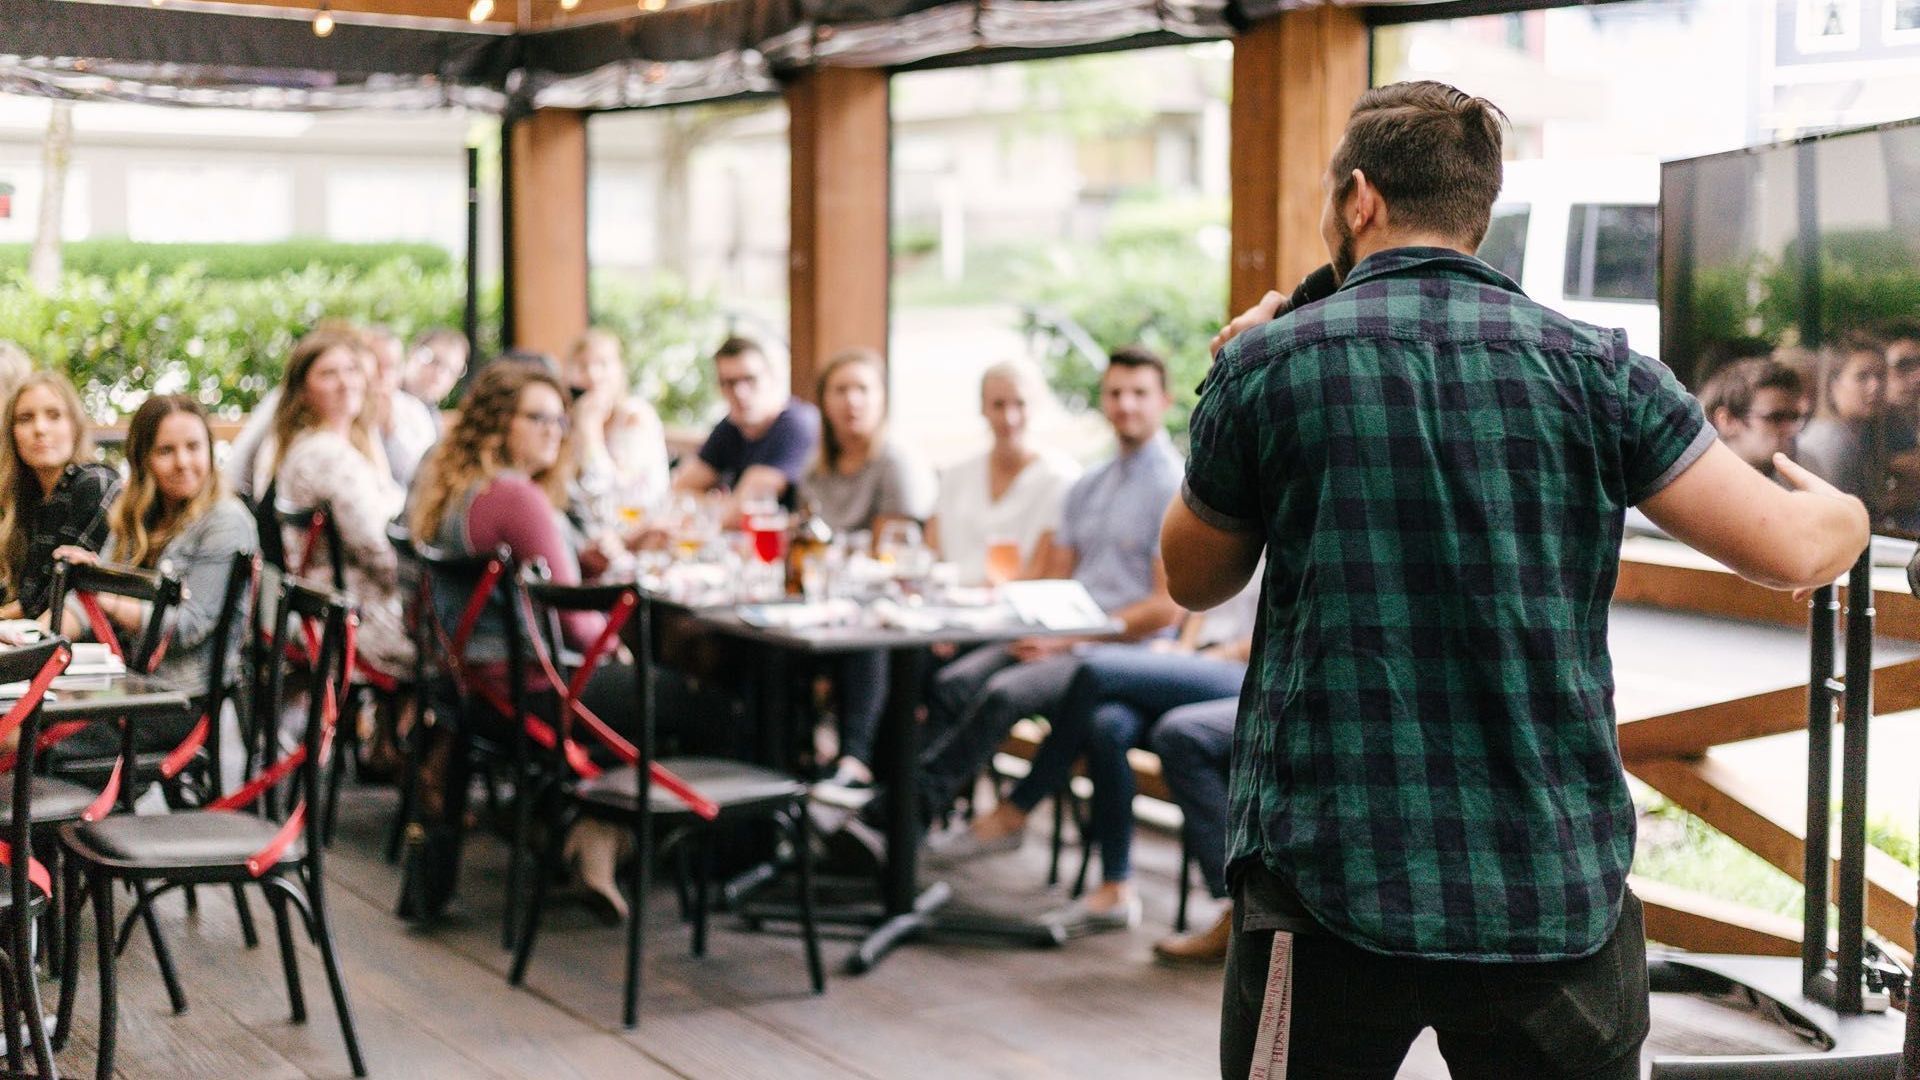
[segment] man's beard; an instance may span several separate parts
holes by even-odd
[[[1337,282],[1343,283],[1355,264],[1355,239],[1350,227],[1342,214],[1336,213],[1334,219],[1339,242],[1337,249],[1333,254],[1331,265]]]

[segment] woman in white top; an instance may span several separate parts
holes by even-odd
[[[294,347],[273,419],[266,472],[278,503],[306,507],[327,504],[339,536],[346,590],[357,601],[360,620],[359,655],[370,667],[397,677],[411,669],[414,648],[403,624],[397,556],[384,530],[404,503],[404,492],[394,480],[367,406],[368,368],[358,337],[316,330]],[[330,583],[331,570],[324,548],[308,560],[307,577]],[[305,530],[287,527],[283,539],[290,559],[298,558],[306,544]],[[264,481],[255,490],[268,490]]]
[[[1029,444],[1029,419],[1048,391],[1031,365],[1007,361],[990,367],[981,379],[982,414],[992,431],[993,445],[984,455],[949,468],[941,476],[935,514],[927,529],[928,538],[945,560],[957,564],[964,580],[974,584],[987,580],[989,547],[1010,541],[1018,546],[1018,569],[994,575],[1001,578],[1036,578],[1048,562],[1065,494],[1082,470],[1065,453]]]
[[[626,533],[634,523],[612,520],[616,508],[654,506],[666,497],[668,486],[668,461],[663,426],[654,408],[642,398],[630,394],[619,339],[603,329],[590,329],[573,344],[562,366],[562,378],[577,394],[571,413],[579,490],[593,516],[610,518],[589,523],[594,528]]]

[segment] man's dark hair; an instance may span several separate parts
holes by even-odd
[[[1806,382],[1801,373],[1788,365],[1767,357],[1753,357],[1736,361],[1718,370],[1701,389],[1698,402],[1710,420],[1718,409],[1724,408],[1737,417],[1746,417],[1760,391],[1768,389],[1779,390],[1797,399],[1806,397]]]
[[[750,354],[758,355],[765,359],[765,351],[757,341],[743,336],[730,336],[722,342],[713,355],[715,364],[724,359],[735,358]]]
[[[1434,232],[1477,246],[1488,228],[1491,210],[1503,183],[1502,128],[1507,116],[1490,102],[1434,80],[1396,83],[1368,90],[1356,103],[1330,167],[1336,203],[1351,191],[1353,170],[1361,171],[1386,201],[1395,226]]]
[[[1920,320],[1909,318],[1898,318],[1884,321],[1874,328],[1875,336],[1889,345],[1902,341],[1920,341]]]
[[[1156,373],[1161,388],[1164,392],[1168,387],[1167,364],[1165,359],[1155,351],[1141,344],[1130,344],[1114,350],[1109,357],[1109,367],[1115,366],[1134,369],[1147,368],[1152,370]]]
[[[1763,338],[1747,336],[1737,336],[1711,341],[1702,348],[1701,357],[1705,370],[1716,371],[1735,362],[1753,358],[1767,358],[1772,356],[1775,345]]]

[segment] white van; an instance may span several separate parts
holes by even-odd
[[[1531,299],[1586,323],[1626,329],[1632,349],[1652,357],[1659,357],[1659,314],[1657,304],[1659,162],[1653,158],[1508,162],[1505,167],[1505,181],[1479,256],[1517,281]]]

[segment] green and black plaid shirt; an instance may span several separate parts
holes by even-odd
[[[1635,821],[1617,750],[1607,629],[1625,508],[1661,489],[1709,448],[1716,437],[1697,404],[1662,364],[1628,351],[1623,332],[1579,324],[1528,300],[1511,281],[1479,260],[1441,248],[1399,248],[1364,259],[1335,295],[1240,336],[1219,357],[1194,413],[1185,502],[1216,527],[1262,532],[1268,549],[1258,630],[1238,720],[1231,786],[1229,860],[1263,859],[1329,931],[1375,952],[1432,958],[1539,961],[1586,956],[1608,940],[1618,914],[1634,845]]]

